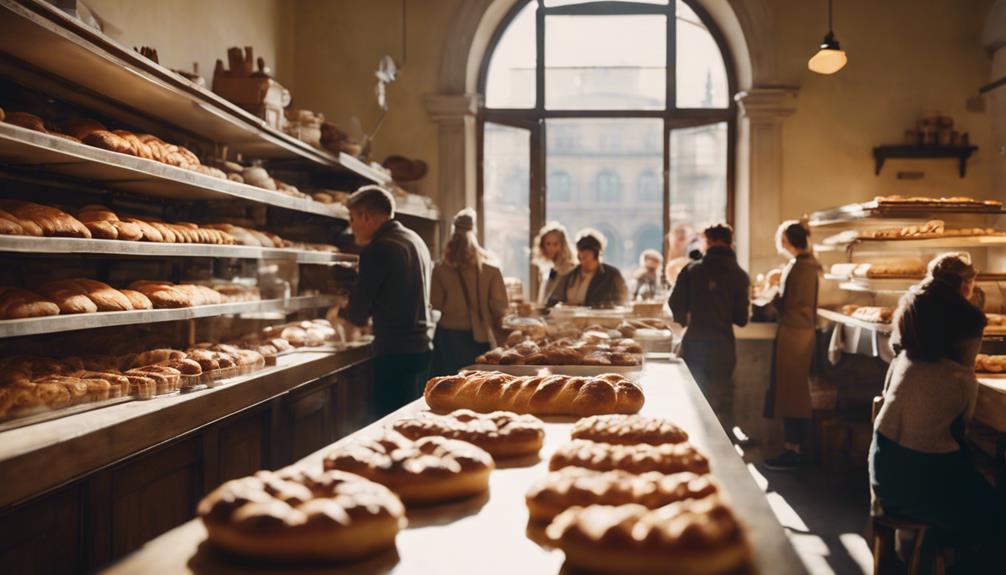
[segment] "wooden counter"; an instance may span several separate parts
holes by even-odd
[[[528,528],[524,494],[530,485],[547,474],[547,457],[568,438],[573,420],[549,421],[546,426],[546,440],[541,459],[529,467],[503,466],[492,474],[489,495],[473,500],[409,513],[410,527],[398,534],[397,549],[363,562],[340,568],[301,570],[297,573],[387,573],[406,574],[459,573],[505,573],[515,575],[557,573],[563,568],[563,553],[545,548],[534,542],[540,530]],[[689,432],[694,443],[710,457],[712,471],[745,524],[755,553],[753,572],[778,575],[807,573],[763,494],[734,449],[684,365],[650,362],[641,377],[647,398],[643,414],[670,417]],[[230,563],[214,554],[204,543],[205,532],[199,520],[193,520],[145,544],[141,549],[105,571],[115,575],[157,573],[230,574],[245,573],[248,567]],[[421,399],[343,440],[372,432],[403,415],[426,408]],[[327,448],[303,458],[298,464],[318,466]],[[263,574],[269,569],[256,564],[255,571]]]
[[[0,493],[0,509],[68,482],[129,456],[192,432],[204,426],[289,391],[294,388],[365,360],[371,356],[370,346],[336,353],[304,351],[280,357],[277,366],[260,370],[231,384],[177,396],[130,402],[15,429],[0,433]]]

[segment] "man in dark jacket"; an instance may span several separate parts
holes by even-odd
[[[588,228],[580,231],[576,242],[579,264],[572,271],[561,278],[547,303],[548,308],[560,303],[597,308],[608,308],[625,304],[628,298],[628,289],[621,272],[615,267],[601,262],[601,256],[607,239],[598,231]]]
[[[682,341],[682,356],[694,378],[703,391],[722,424],[729,432],[733,425],[733,384],[732,377],[736,361],[735,339],[732,326],[746,326],[749,316],[749,277],[739,266],[733,248],[733,230],[727,224],[718,224],[706,228],[703,233],[707,248],[702,258],[687,265],[679,275],[669,300],[669,305],[676,321],[687,328]]]
[[[357,244],[362,246],[359,262],[359,276],[344,315],[354,325],[365,325],[372,315],[373,321],[375,360],[375,402],[381,416],[419,397],[424,387],[432,355],[428,332],[431,321],[429,294],[432,264],[428,248],[418,235],[393,219],[395,207],[392,195],[378,186],[366,186],[351,195],[347,203],[350,214],[349,223]]]

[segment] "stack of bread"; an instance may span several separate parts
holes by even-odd
[[[188,222],[167,223],[151,218],[121,217],[103,205],[88,205],[81,208],[76,217],[56,208],[25,201],[9,200],[0,200],[0,234],[45,237],[70,237],[133,241],[146,241],[164,243],[198,243],[224,245],[235,244],[235,239],[225,231]]]
[[[128,289],[116,289],[100,281],[84,278],[74,278],[43,283],[34,290],[29,290],[7,286],[0,286],[0,319],[16,319],[66,314],[177,308],[226,303],[232,295],[219,292],[210,287],[192,284],[173,284],[169,282],[142,280],[131,283]],[[253,301],[257,294],[257,288],[248,288],[238,301]]]
[[[5,121],[25,128],[44,133],[48,133],[103,149],[155,161],[169,165],[202,173],[217,178],[226,179],[226,175],[219,169],[203,165],[198,157],[187,148],[166,142],[155,136],[148,134],[138,134],[125,130],[109,130],[101,123],[93,119],[81,118],[68,121],[59,126],[47,125],[43,119],[35,115],[22,112],[7,114]]]
[[[565,551],[567,566],[599,572],[709,574],[732,573],[750,564],[751,550],[742,525],[724,499],[718,484],[710,476],[708,459],[688,441],[688,433],[666,420],[635,415],[606,415],[583,418],[573,426],[572,440],[555,451],[549,461],[550,474],[530,488],[525,497],[531,521],[544,526],[549,543]]]
[[[567,337],[551,338],[546,336],[535,339],[520,332],[513,333],[502,346],[476,357],[476,363],[490,365],[577,365],[600,366],[641,366],[643,350],[638,342],[627,338],[613,338],[608,332],[601,330],[586,330],[577,338]]]

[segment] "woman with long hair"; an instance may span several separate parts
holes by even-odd
[[[805,441],[812,413],[810,396],[809,379],[816,338],[818,284],[821,265],[811,251],[809,226],[803,222],[792,220],[781,223],[777,231],[776,244],[778,252],[791,258],[783,270],[780,282],[780,291],[775,303],[779,313],[779,323],[775,339],[771,380],[765,399],[764,416],[783,419],[785,436],[784,450],[779,456],[767,459],[764,464],[771,469],[793,469],[802,462],[801,448]]]
[[[539,271],[539,287],[537,301],[538,306],[545,306],[559,282],[563,277],[573,270],[577,263],[570,245],[566,228],[558,222],[552,221],[546,223],[539,231],[534,241],[533,255],[532,260]]]
[[[602,254],[607,242],[605,237],[600,231],[590,228],[585,228],[577,233],[576,247],[579,264],[561,278],[547,303],[548,308],[560,303],[567,305],[582,306],[597,308],[609,308],[626,304],[628,299],[628,291],[626,283],[620,271],[615,267],[602,261]]]
[[[987,552],[988,544],[1002,540],[1006,515],[1001,499],[973,464],[963,437],[964,425],[974,412],[978,388],[974,367],[986,320],[982,311],[970,302],[977,273],[967,253],[950,253],[931,260],[927,277],[902,297],[894,317],[895,329],[891,339],[897,353],[889,368],[883,392],[883,403],[874,423],[874,434],[869,457],[869,475],[877,512],[928,523],[945,535],[959,536]],[[969,557],[977,566],[983,562],[981,554]],[[963,569],[967,573],[987,572]]]
[[[476,212],[469,208],[461,211],[454,217],[452,234],[445,247],[442,260],[434,266],[430,290],[431,308],[442,312],[434,336],[434,351],[431,376],[452,375],[495,345],[495,330],[499,328],[509,303],[500,269],[488,262],[490,254],[479,245],[475,231]]]

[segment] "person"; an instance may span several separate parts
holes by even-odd
[[[577,233],[576,247],[579,263],[572,271],[561,278],[548,301],[548,308],[560,303],[570,305],[597,308],[611,307],[626,304],[628,297],[628,289],[621,272],[616,268],[600,261],[607,240],[602,233],[590,228],[586,228]]]
[[[895,328],[891,340],[897,352],[889,367],[883,392],[883,404],[877,415],[868,459],[870,483],[874,497],[874,512],[925,522],[939,530],[943,536],[958,536],[972,542],[998,543],[1003,536],[1006,513],[1000,497],[973,465],[963,437],[964,423],[973,415],[978,389],[974,368],[986,320],[982,311],[969,302],[977,273],[966,252],[940,255],[930,262],[927,277],[903,296],[894,315]],[[980,571],[963,568],[961,572],[974,573]]]
[[[740,268],[733,247],[733,230],[728,224],[715,224],[702,231],[706,249],[702,258],[691,262],[680,272],[668,302],[675,321],[686,328],[681,345],[681,356],[726,430],[733,428],[733,373],[736,361],[735,339],[732,325],[745,326],[749,318],[749,276]]]
[[[463,209],[453,219],[453,232],[445,247],[442,261],[434,266],[431,284],[431,304],[433,309],[442,312],[434,336],[431,376],[452,375],[474,362],[475,357],[495,347],[495,330],[499,328],[508,306],[508,298],[500,269],[488,263],[489,255],[479,244],[475,232],[476,213],[471,209]]]
[[[640,267],[634,278],[633,300],[652,299],[659,292],[663,285],[662,269],[663,257],[657,250],[651,249],[646,249],[640,255]]]
[[[428,332],[432,323],[429,302],[429,286],[432,263],[428,249],[420,237],[394,219],[395,201],[389,192],[378,186],[363,186],[348,198],[349,224],[357,244],[362,247],[359,257],[358,277],[343,315],[352,323],[361,327],[373,316],[375,404],[381,416],[419,397],[425,384],[432,355]]]
[[[539,306],[545,306],[560,280],[574,268],[576,264],[568,239],[566,228],[558,222],[553,221],[545,224],[539,231],[534,241],[533,261],[539,271],[539,286],[537,302]]]
[[[764,416],[768,418],[782,418],[784,427],[784,451],[776,457],[765,460],[764,465],[770,469],[782,470],[795,468],[802,463],[802,446],[806,438],[812,414],[809,383],[810,370],[816,341],[816,326],[818,285],[821,266],[813,254],[809,243],[810,229],[805,223],[791,220],[782,223],[777,230],[776,247],[780,254],[791,256],[779,279],[779,293],[774,302],[779,314],[778,326],[773,349],[772,375],[765,399]]]
[[[664,272],[665,281],[670,285],[674,284],[682,269],[695,259],[700,259],[691,257],[691,247],[695,240],[695,234],[692,226],[685,224],[677,224],[667,236],[667,262]]]

